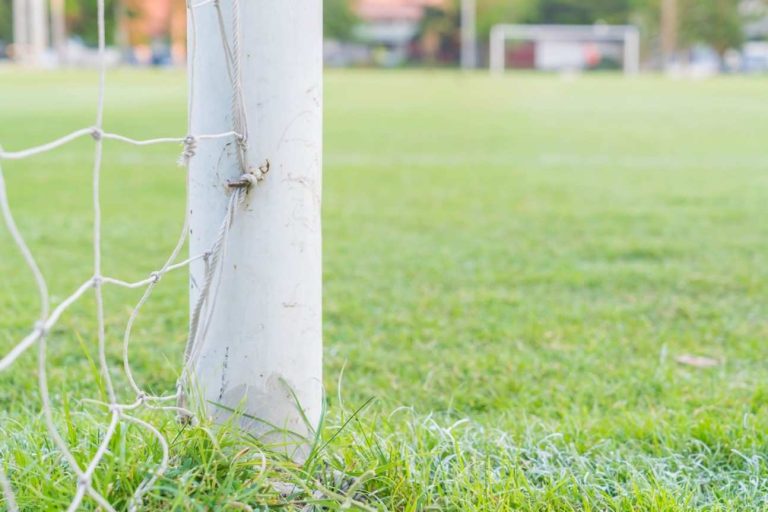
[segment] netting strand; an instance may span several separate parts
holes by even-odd
[[[34,278],[39,297],[40,309],[39,319],[29,333],[0,359],[0,372],[7,370],[34,345],[38,345],[38,383],[46,428],[58,451],[76,478],[75,492],[67,510],[78,510],[87,496],[104,510],[114,511],[114,507],[93,487],[93,479],[121,422],[129,423],[145,431],[160,443],[162,458],[134,492],[128,507],[132,512],[142,507],[144,496],[169,468],[170,446],[160,430],[135,415],[142,409],[168,411],[191,417],[195,416],[184,404],[182,391],[192,369],[215,308],[217,291],[229,233],[249,188],[265,178],[266,169],[249,172],[246,166],[247,126],[240,68],[240,28],[238,0],[232,0],[233,18],[231,37],[227,35],[219,0],[204,0],[197,3],[187,2],[190,32],[190,74],[194,74],[196,39],[195,9],[213,4],[218,22],[227,69],[233,92],[232,108],[233,118],[231,131],[213,134],[192,134],[192,119],[188,119],[187,136],[137,139],[103,130],[106,83],[106,41],[104,0],[97,0],[99,59],[97,113],[94,125],[76,130],[50,142],[17,151],[5,151],[0,146],[0,161],[25,159],[50,152],[89,135],[95,141],[92,180],[93,232],[93,274],[52,309],[46,280],[13,217],[1,164],[0,169],[0,212],[15,244]],[[132,282],[102,275],[102,221],[100,196],[104,141],[111,140],[136,146],[163,144],[183,144],[181,161],[187,165],[194,156],[199,141],[232,138],[237,145],[239,162],[243,174],[232,192],[220,229],[210,251],[176,262],[187,243],[189,218],[186,212],[181,233],[170,255],[161,267],[143,280]],[[47,335],[57,324],[63,314],[91,290],[95,293],[99,368],[107,391],[107,402],[84,398],[81,402],[105,407],[109,417],[98,447],[86,466],[80,466],[56,426],[49,390],[47,370]],[[181,374],[175,393],[165,396],[152,396],[140,386],[130,365],[130,346],[133,329],[141,311],[166,273],[184,268],[201,259],[205,261],[205,283],[193,310]],[[103,290],[105,286],[145,290],[129,316],[122,340],[122,363],[130,388],[136,397],[134,403],[120,404],[106,354],[107,343]],[[19,508],[7,473],[10,462],[0,460],[0,487],[8,510],[16,512]],[[190,91],[189,112],[193,111],[194,91]]]

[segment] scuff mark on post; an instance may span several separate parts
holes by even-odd
[[[229,358],[229,352],[230,348],[228,345],[225,349],[225,353],[223,361],[222,373],[220,390],[219,395],[219,401],[221,401],[225,392],[227,384],[227,374]]]

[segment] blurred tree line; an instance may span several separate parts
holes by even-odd
[[[354,27],[359,21],[353,10],[352,5],[350,0],[323,0],[324,27],[325,37],[340,40],[349,40],[353,38]]]
[[[97,44],[97,26],[96,22],[97,12],[97,3],[93,0],[67,0],[65,3],[67,28],[70,35],[78,35],[86,44],[93,45]],[[10,42],[13,37],[13,27],[12,6],[13,0],[0,0],[0,41]],[[108,40],[114,40],[115,11],[119,6],[119,0],[105,0],[106,16],[106,25]]]
[[[10,41],[12,37],[12,8],[11,10],[12,0],[0,0],[0,41]]]
[[[500,22],[535,23],[588,24],[600,21],[608,23],[635,23],[641,25],[649,35],[658,34],[662,0],[478,0],[478,37],[484,41],[493,25]],[[682,46],[700,43],[708,44],[721,53],[729,48],[739,46],[743,39],[743,18],[739,11],[740,0],[677,0],[679,16],[679,41]],[[323,0],[326,37],[347,41],[354,37],[354,27],[359,22],[352,7],[354,0]],[[79,36],[87,44],[96,44],[96,2],[92,0],[66,0],[66,16],[69,33]],[[459,10],[460,0],[447,0],[447,9],[440,11],[432,10],[425,18],[421,31],[434,31],[441,37],[458,40]],[[8,41],[12,40],[12,0],[0,0],[0,40]],[[108,34],[113,42],[116,9],[120,9],[121,0],[106,0]]]
[[[478,0],[479,36],[486,39],[492,25],[501,22],[556,24],[591,24],[599,22],[614,24],[635,24],[642,27],[646,36],[657,37],[660,31],[662,4],[663,0],[522,0],[515,2],[504,0]],[[678,16],[678,39],[681,47],[688,47],[700,43],[709,45],[721,53],[728,49],[740,46],[744,39],[743,28],[744,21],[739,10],[740,0],[676,0]],[[453,0],[453,9],[458,9],[459,0]],[[509,7],[510,2],[517,7]]]
[[[710,45],[721,55],[730,48],[736,48],[744,42],[744,25],[745,19],[739,13],[739,0],[680,0],[680,40],[685,46],[697,43],[705,43]]]
[[[65,4],[66,8],[66,21],[69,34],[78,36],[87,44],[94,45],[97,41],[97,28],[96,23],[97,5],[95,0],[67,0]],[[351,6],[351,0],[324,0],[324,15],[326,36],[342,40],[347,40],[352,38],[354,28],[358,21]],[[10,42],[13,37],[13,25],[12,6],[13,0],[0,0],[0,41]],[[105,0],[106,13],[107,33],[110,40],[114,41],[114,30],[116,15],[118,10],[125,7],[120,0]],[[129,16],[139,13],[125,12]]]
[[[599,22],[614,24],[638,24],[650,38],[657,37],[660,29],[661,0],[476,0],[478,12],[478,37],[481,42],[486,41],[492,26],[498,23],[591,24]],[[722,54],[726,49],[737,47],[744,41],[743,28],[744,20],[739,10],[740,0],[676,0],[679,15],[678,38],[681,47],[689,47],[698,43],[708,44]],[[422,33],[437,34],[441,39],[458,42],[460,0],[447,0],[447,6],[444,10],[428,9],[421,28]],[[357,20],[351,7],[354,0],[325,0],[326,36],[337,39],[346,40],[351,38]]]

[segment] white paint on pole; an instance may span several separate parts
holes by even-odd
[[[461,0],[461,65],[463,69],[475,69],[477,65],[477,38],[476,34],[477,28],[477,9],[476,0]]]
[[[242,81],[248,126],[247,167],[257,168],[269,160],[271,167],[266,179],[250,189],[245,204],[238,208],[228,240],[214,311],[195,369],[195,384],[202,393],[210,415],[221,422],[232,409],[242,410],[241,426],[269,441],[294,444],[289,451],[295,458],[303,458],[308,440],[320,421],[322,405],[322,331],[321,196],[322,142],[322,0],[249,0],[239,2],[242,33],[240,42]],[[214,4],[195,8],[189,35],[190,58],[191,130],[193,134],[220,133],[233,129],[231,88]],[[231,192],[226,183],[241,176],[235,142],[230,140],[199,140],[196,156],[190,161],[190,253],[199,255],[212,247],[224,217]],[[198,261],[191,267],[191,304],[196,304],[205,275],[204,262]],[[234,0],[219,0],[231,45],[232,12]]]
[[[638,74],[640,67],[640,36],[638,28],[632,25],[518,25],[500,24],[492,28],[490,38],[490,54],[489,59],[491,72],[498,74],[503,73],[506,67],[506,43],[511,40],[541,42],[547,41],[564,42],[579,42],[583,41],[606,42],[621,42],[624,46],[623,58],[624,62],[624,74],[629,75]]]

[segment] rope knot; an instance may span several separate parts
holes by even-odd
[[[137,395],[137,402],[141,403],[139,404],[144,404],[146,403],[148,399],[148,395],[144,392],[142,392]]]
[[[234,189],[248,189],[255,185],[259,182],[264,180],[270,169],[270,162],[267,160],[265,164],[257,168],[252,168],[247,172],[242,174],[237,180],[229,181],[228,183],[228,187]]]
[[[184,166],[188,166],[192,158],[196,155],[197,147],[197,140],[193,135],[188,135],[184,140],[184,149],[179,159],[179,165]]]
[[[35,329],[39,334],[39,335],[43,336],[47,334],[47,329],[44,322],[42,320],[36,322],[34,327]]]
[[[247,139],[245,135],[238,133],[235,137],[235,138],[240,149],[244,151],[247,149]]]
[[[157,284],[161,279],[162,278],[162,274],[160,272],[156,271],[150,274],[150,278],[153,284]]]
[[[100,141],[103,137],[103,131],[99,128],[93,128],[91,132],[91,137],[96,141]]]
[[[244,173],[246,174],[241,175],[239,179],[243,182],[247,183],[248,188],[249,187],[254,185],[259,182],[259,178],[253,174],[249,173]]]
[[[89,476],[85,475],[81,475],[78,479],[77,484],[79,487],[84,488],[89,488],[91,484],[91,479]]]

